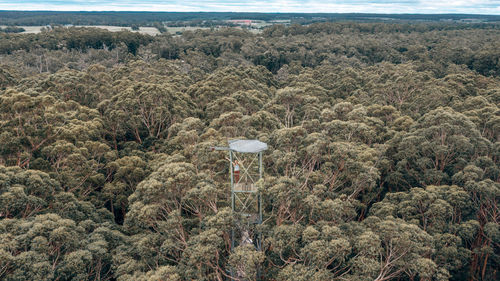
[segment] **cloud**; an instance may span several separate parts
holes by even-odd
[[[435,0],[378,0],[374,1],[358,0],[340,0],[334,1],[322,0],[271,0],[267,1],[259,0],[250,1],[234,0],[199,0],[195,1],[189,0],[175,0],[165,1],[155,0],[133,1],[129,0],[113,1],[106,0],[102,1],[90,0],[48,0],[44,1],[22,0],[0,0],[0,10],[44,10],[67,11],[177,11],[182,12],[205,11],[262,12],[301,12],[305,13],[312,12],[340,13],[444,13],[491,14],[500,15],[500,0],[451,0],[447,1]]]

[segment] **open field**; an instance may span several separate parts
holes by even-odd
[[[132,30],[131,27],[115,26],[98,25],[94,26],[88,25],[84,25],[86,26],[74,26],[77,27],[92,27],[104,29],[108,30],[112,32],[117,32],[122,30],[126,30],[134,32],[139,32],[143,34],[152,35],[157,35],[161,33],[154,27],[142,27],[137,31]],[[24,33],[26,34],[30,33],[34,34],[39,33],[41,32],[42,28],[47,27],[45,26],[18,26],[25,29]],[[7,26],[0,26],[1,27],[3,28]]]
[[[192,31],[201,29],[203,30],[207,30],[211,28],[205,27],[166,27],[168,32],[171,34],[176,34],[177,32]],[[257,29],[270,25],[264,25],[258,24],[260,25],[252,25],[253,28],[247,30],[255,34],[261,33],[262,31],[262,29]],[[238,28],[242,28],[240,27],[235,27]],[[219,29],[217,28],[216,28],[214,29]]]
[[[105,29],[109,31],[114,32],[125,30],[131,31],[134,32],[139,32],[143,34],[152,35],[156,35],[160,34],[160,33],[157,28],[153,27],[140,27],[138,31],[135,31],[130,28],[132,27],[112,26],[101,25],[93,26],[88,25],[86,26],[77,26],[80,27],[93,27],[98,28]]]
[[[41,32],[41,29],[45,26],[17,26],[25,29],[25,31],[21,33],[24,33],[26,34],[31,33],[37,33]],[[2,28],[8,27],[3,25],[1,27]]]
[[[86,25],[84,26],[74,26],[77,27],[91,27],[105,29],[112,32],[116,32],[126,30],[134,32],[138,32],[142,34],[153,35],[151,36],[159,35],[160,33],[157,28],[153,27],[142,27],[137,31],[132,30],[131,27],[116,26],[96,25]],[[211,29],[208,27],[168,27],[167,25],[166,30],[171,34],[175,34],[178,32],[192,31],[201,29],[206,30]],[[26,30],[22,34],[33,34],[40,33],[42,29],[47,26],[17,26]],[[262,29],[255,29],[258,28],[262,28],[266,26],[271,25],[266,23],[259,23],[252,26],[255,27],[249,30],[253,33],[260,33]],[[0,25],[2,29],[8,26]]]
[[[174,34],[178,32],[191,31],[197,30],[200,29],[206,30],[207,29],[211,29],[208,27],[172,27],[166,26],[168,32],[172,34]]]

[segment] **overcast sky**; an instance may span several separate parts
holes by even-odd
[[[196,1],[186,0],[146,0],[138,1],[127,0],[111,1],[103,0],[99,1],[93,0],[49,0],[45,1],[21,0],[0,0],[0,10],[45,10],[68,11],[221,11],[244,12],[301,12],[348,13],[352,12],[357,13],[441,13],[493,14],[500,15],[500,0],[450,0],[446,1],[438,0],[378,0],[374,1],[356,0],[301,0],[255,0],[251,1],[229,0],[200,0]]]

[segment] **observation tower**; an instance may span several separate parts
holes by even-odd
[[[233,250],[236,246],[246,244],[253,244],[257,250],[261,250],[261,238],[259,233],[257,233],[255,226],[262,223],[262,199],[258,187],[259,182],[263,177],[263,152],[269,148],[266,143],[256,140],[238,140],[228,140],[228,147],[213,147],[214,150],[229,150],[231,197],[231,206],[233,213],[235,213],[241,218],[238,222],[236,228],[232,230],[231,246]]]

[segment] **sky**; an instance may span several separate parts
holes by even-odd
[[[421,13],[429,14],[450,13],[483,14],[500,15],[500,0],[392,0],[377,0],[373,1],[359,0],[269,0],[251,0],[247,1],[235,0],[144,0],[140,1],[124,0],[118,1],[100,0],[48,0],[44,1],[22,0],[0,0],[0,10],[43,10],[66,11],[166,11],[187,12],[200,11],[223,12],[280,12],[315,13],[319,12],[328,13]]]

